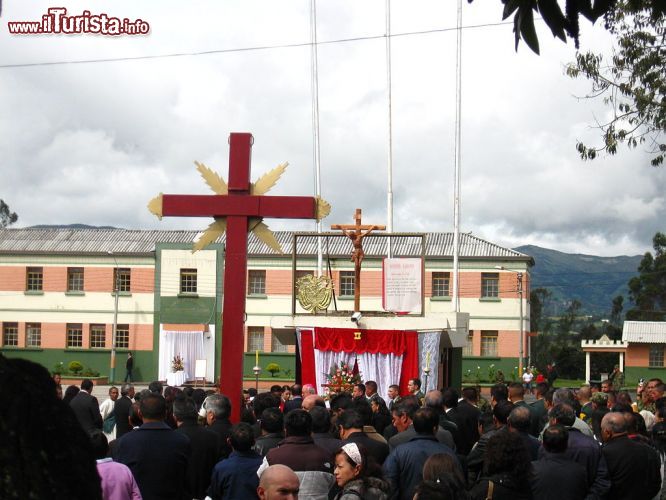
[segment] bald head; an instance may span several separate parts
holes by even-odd
[[[299,486],[299,479],[292,469],[282,464],[278,464],[267,467],[261,475],[257,492],[259,499],[264,500],[271,500],[282,499],[286,500],[298,498]]]
[[[303,409],[309,412],[312,408],[316,406],[325,407],[325,402],[323,398],[317,395],[312,394],[305,397],[302,402],[302,409]]]
[[[625,419],[623,414],[618,412],[610,412],[603,416],[601,424],[602,438],[604,442],[608,441],[619,435],[623,435],[627,433],[627,422]]]

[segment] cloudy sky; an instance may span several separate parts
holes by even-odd
[[[227,177],[228,154],[227,137],[233,130],[253,133],[253,177],[286,160],[291,166],[271,194],[306,195],[314,191],[310,48],[306,45],[310,39],[309,0],[280,1],[242,0],[48,2],[4,0],[0,28],[0,195],[20,217],[17,226],[76,223],[134,228],[204,228],[208,219],[156,219],[144,207],[157,192],[209,194],[192,161],[200,160]],[[542,56],[533,55],[524,44],[515,53],[511,24],[502,24],[499,0],[464,3],[463,65],[461,229],[505,246],[535,244],[564,251],[603,255],[636,254],[649,250],[654,232],[666,229],[666,168],[652,169],[645,153],[623,149],[618,156],[582,163],[575,150],[576,140],[597,138],[590,124],[608,113],[601,105],[575,98],[586,94],[588,83],[567,78],[562,67],[576,56],[573,45],[554,40],[545,26],[538,25]],[[355,208],[362,208],[367,223],[386,222],[386,171],[388,135],[384,0],[319,0],[317,31],[319,46],[319,87],[322,194],[334,207],[325,224],[350,222]],[[400,231],[452,231],[455,91],[456,1],[391,1],[392,38],[394,197],[394,227]],[[52,35],[9,35],[7,21],[38,20],[54,6],[66,6],[69,15],[90,12],[150,23],[147,36]],[[610,42],[603,30],[584,23],[582,43],[585,48],[606,49]],[[266,221],[273,229],[314,229],[312,222]],[[117,61],[79,64],[26,64],[125,58]],[[177,57],[131,58],[194,53]]]

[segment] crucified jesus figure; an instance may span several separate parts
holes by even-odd
[[[334,224],[330,228],[340,230],[352,241],[353,249],[351,260],[355,265],[355,282],[354,303],[355,311],[359,311],[360,307],[360,274],[361,266],[364,256],[363,246],[362,245],[364,237],[369,235],[373,230],[385,230],[385,225],[361,225],[361,209],[356,209],[355,214],[355,224]]]

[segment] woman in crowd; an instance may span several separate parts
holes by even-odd
[[[459,465],[451,455],[439,453],[431,456],[426,460],[423,469],[423,481],[433,483],[435,488],[447,493],[449,498],[456,500],[468,500],[470,497],[465,486],[465,481]]]
[[[483,475],[470,491],[471,499],[476,500],[484,500],[489,497],[495,500],[528,500],[532,498],[529,483],[531,464],[529,454],[520,437],[517,433],[505,431],[499,431],[489,439],[485,450]]]
[[[114,410],[115,408],[115,403],[119,395],[118,387],[113,386],[108,390],[109,398],[100,404],[99,408],[103,421],[103,432],[109,443],[114,440],[116,435],[115,414]]]
[[[371,471],[368,466],[368,457],[365,448],[354,443],[347,443],[336,453],[334,473],[337,486],[342,490],[335,496],[335,500],[355,500],[359,498],[371,500],[384,500],[388,498],[389,487],[387,483],[374,474],[380,474],[380,468],[375,471]]]
[[[80,390],[79,386],[73,385],[69,385],[65,391],[63,399],[62,399],[65,404],[70,405],[69,404],[73,398],[77,395]]]
[[[375,398],[370,401],[372,412],[372,424],[373,426],[379,434],[383,434],[386,427],[391,424],[392,417],[384,400],[380,398]]]

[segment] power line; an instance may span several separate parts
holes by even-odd
[[[53,66],[73,64],[88,64],[145,60],[184,57],[192,57],[219,54],[258,51],[306,47],[311,47],[313,42],[298,42],[300,43],[265,45],[247,47],[201,51],[135,56],[78,60],[71,60],[28,63],[6,64],[0,65],[0,69],[36,67]],[[380,35],[371,35],[316,42],[316,45],[328,45],[382,39],[386,38],[386,34]],[[418,31],[414,31],[390,34],[391,38],[410,36],[418,36],[452,31],[456,31],[458,27],[450,27]],[[499,22],[465,26],[461,29],[476,29],[514,24],[511,22]]]

